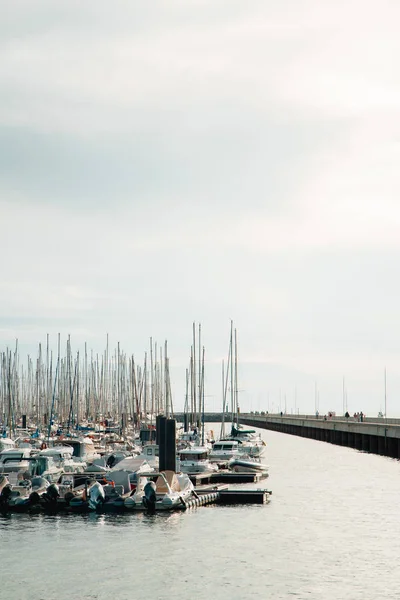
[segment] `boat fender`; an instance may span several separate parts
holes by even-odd
[[[67,491],[64,496],[64,500],[69,504],[70,501],[74,498],[75,498],[75,494],[71,491]]]
[[[41,450],[47,449],[47,444],[44,442],[43,441],[40,447]]]
[[[60,494],[58,486],[54,483],[48,487],[47,492],[46,492],[49,499],[54,501],[55,500],[60,496]]]
[[[32,492],[29,496],[29,498],[30,504],[35,505],[40,503],[40,495],[36,492]]]
[[[7,505],[11,496],[12,492],[12,488],[10,484],[7,484],[3,489],[0,495],[0,504],[3,505]]]

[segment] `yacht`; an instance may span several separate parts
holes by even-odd
[[[204,446],[196,446],[179,450],[179,460],[180,472],[189,474],[202,473],[210,473],[218,471],[218,467],[215,462],[211,462],[209,458],[210,450]]]
[[[224,439],[229,440],[233,440],[238,442],[240,452],[244,455],[252,458],[256,457],[259,458],[264,455],[266,446],[265,442],[261,439],[261,434],[256,434],[255,430],[246,430],[232,424],[231,434]]]
[[[74,459],[83,462],[90,463],[94,460],[100,458],[100,454],[98,453],[96,448],[92,440],[88,436],[83,438],[70,438],[63,440],[58,439],[58,444],[68,446],[73,448],[73,455]]]
[[[239,442],[235,440],[220,440],[215,442],[213,447],[209,454],[209,458],[212,463],[222,464],[226,464],[232,457],[238,457],[242,454],[239,450]]]
[[[38,456],[51,457],[57,467],[61,468],[63,473],[73,472],[76,473],[83,472],[86,467],[86,463],[81,460],[74,457],[74,449],[72,446],[64,445],[58,445],[41,450],[37,455]]]
[[[57,483],[63,473],[63,467],[56,464],[56,463],[51,455],[45,455],[40,452],[30,459],[29,471],[30,477],[41,477],[45,479],[51,483]]]
[[[29,472],[32,449],[31,447],[27,448],[11,448],[0,451],[0,474],[9,474],[14,483],[16,482],[18,473]]]

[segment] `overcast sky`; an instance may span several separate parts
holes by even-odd
[[[395,0],[308,0],[198,1],[0,0],[0,214],[1,222],[0,333],[1,351],[19,340],[21,355],[36,354],[38,343],[70,334],[76,351],[84,343],[101,353],[108,332],[112,348],[119,342],[126,353],[142,359],[151,338],[161,344],[168,339],[175,406],[182,407],[193,320],[201,324],[206,356],[206,406],[216,410],[221,406],[220,364],[228,351],[230,322],[233,318],[238,334],[239,385],[242,410],[294,409],[294,401],[302,412],[315,410],[315,382],[318,390],[320,412],[343,410],[342,383],[345,376],[349,410],[375,415],[384,407],[384,367],[387,371],[387,415],[400,415],[400,234],[400,71],[398,67],[400,4]]]

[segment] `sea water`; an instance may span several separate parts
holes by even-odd
[[[167,514],[87,515],[34,516],[24,515],[0,516],[0,600],[154,599],[243,600],[258,598],[285,599],[289,598],[339,600],[400,598],[400,462],[395,460],[325,443],[268,431],[259,430],[267,444],[266,461],[269,465],[270,478],[248,487],[266,487],[274,492],[268,505],[234,506],[211,506]]]

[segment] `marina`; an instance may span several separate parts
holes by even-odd
[[[76,472],[56,466],[51,455],[41,456],[49,450],[43,450],[30,457],[30,451],[26,448],[21,451],[17,449],[5,450],[0,453],[0,502],[0,512],[36,514],[42,512],[57,514],[61,512],[82,513],[93,511],[101,513],[110,511],[123,513],[139,510],[153,512],[159,510],[180,510],[213,503],[221,504],[230,503],[242,504],[253,503],[267,503],[272,492],[265,489],[249,490],[229,489],[226,483],[240,484],[258,482],[266,477],[266,473],[252,473],[213,469],[213,471],[188,474],[166,469],[160,471],[150,467],[149,463],[133,456],[124,458],[111,469],[96,469],[94,465],[88,464],[86,469]],[[161,463],[176,464],[175,447],[171,444],[167,444],[172,450],[172,456],[166,457],[161,449],[160,456]],[[166,423],[166,419],[161,417],[157,423]],[[48,467],[49,460],[54,467],[53,471]],[[7,460],[6,455],[11,455],[11,460]],[[66,453],[70,460],[71,454]]]
[[[399,600],[400,514],[400,383],[398,339],[400,284],[399,72],[398,68],[400,2],[348,1],[167,2],[14,0],[4,3],[0,28],[0,213],[1,217],[0,342],[0,600]]]
[[[150,337],[150,365],[146,354],[142,367],[118,348],[111,361],[108,344],[103,356],[89,366],[86,348],[83,362],[78,351],[74,359],[69,336],[65,358],[61,357],[59,336],[55,371],[48,340],[45,359],[40,345],[35,371],[28,357],[28,377],[20,365],[17,344],[14,354],[6,350],[0,363],[2,420],[0,440],[5,440],[0,455],[0,510],[4,513],[74,513],[101,512],[174,511],[207,504],[232,504],[267,503],[272,491],[259,488],[243,492],[236,487],[242,484],[257,483],[268,477],[268,466],[262,462],[266,447],[265,441],[252,429],[245,429],[239,422],[237,347],[237,334],[231,323],[227,369],[223,371],[223,406],[228,406],[228,381],[230,377],[230,411],[222,416],[219,440],[205,424],[204,365],[204,347],[196,359],[196,347],[200,347],[201,327],[193,327],[190,367],[186,371],[186,392],[183,428],[177,429],[169,373],[169,360],[166,341],[160,354]],[[213,488],[204,493],[204,484],[211,484]],[[232,488],[220,488],[218,484],[233,484]]]

